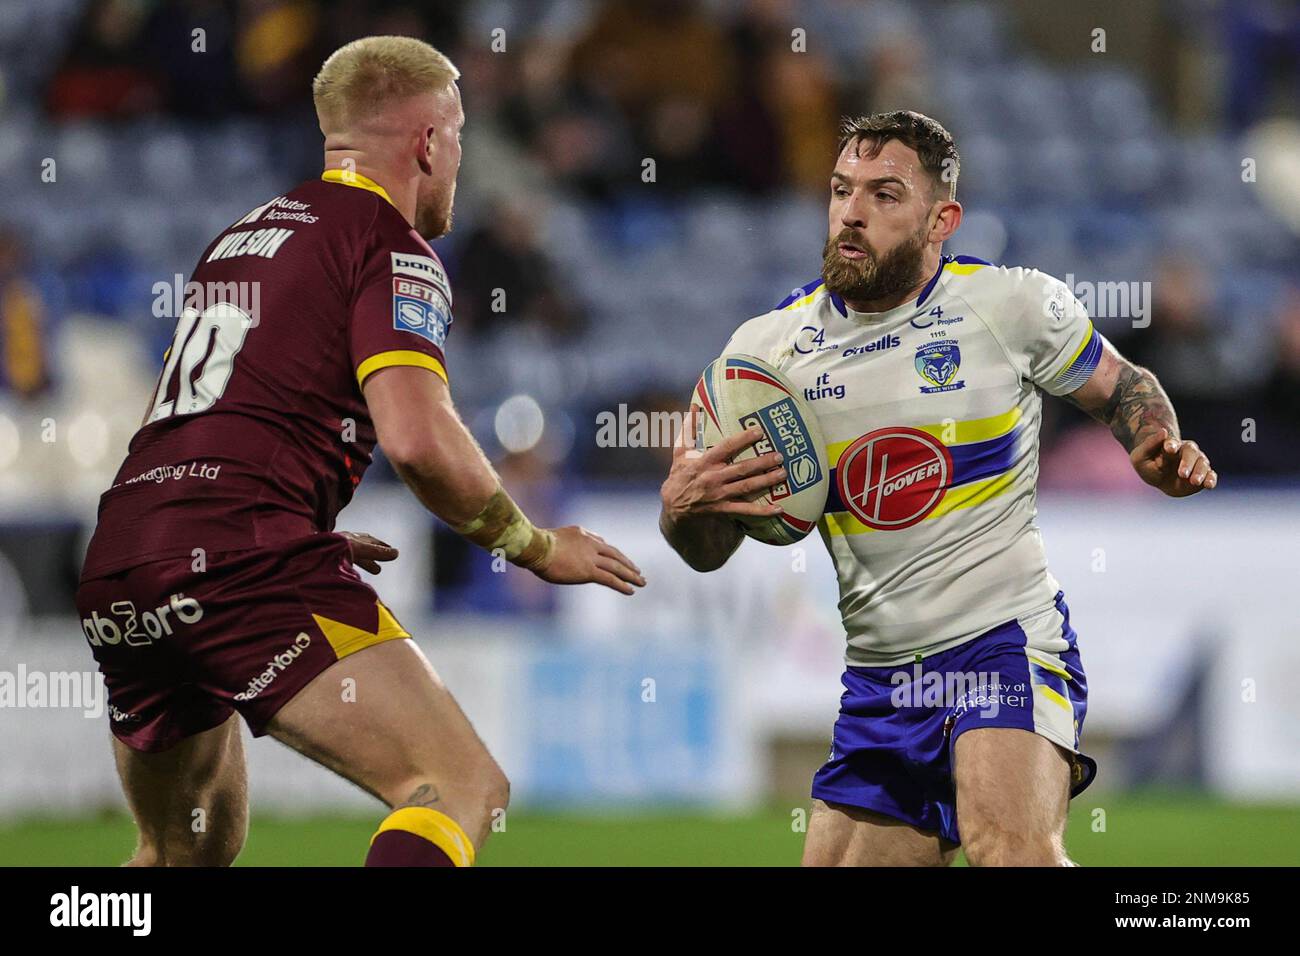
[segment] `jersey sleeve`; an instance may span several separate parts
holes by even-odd
[[[349,331],[350,358],[359,388],[368,376],[381,369],[396,366],[413,366],[427,369],[448,380],[444,348],[452,317],[452,296],[446,272],[438,256],[412,232],[399,237],[372,236],[369,251],[361,272],[360,286],[351,312]]]
[[[1095,329],[1084,307],[1063,282],[1034,270],[1024,270],[1021,276],[1012,280],[1017,282],[1018,288],[1004,300],[1007,307],[994,313],[997,330],[1025,378],[1050,394],[1065,395],[1081,387],[1096,369],[1103,351],[1103,338]]]
[[[731,335],[719,354],[744,354],[753,355],[780,367],[776,354],[776,345],[779,340],[773,335],[774,317],[770,313],[749,319],[739,326]]]

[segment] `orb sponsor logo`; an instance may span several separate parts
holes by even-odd
[[[83,632],[92,646],[115,645],[122,643],[132,646],[145,646],[175,633],[177,624],[192,625],[203,619],[204,610],[200,602],[181,593],[171,595],[166,603],[139,612],[132,601],[115,601],[109,605],[109,615],[101,616],[96,609],[90,617],[82,619]]]
[[[865,525],[876,530],[900,530],[916,524],[933,512],[942,498],[953,471],[951,456],[944,444],[926,432],[903,426],[893,426],[875,430],[857,439],[841,455],[836,472],[836,482],[841,499],[850,512]]]

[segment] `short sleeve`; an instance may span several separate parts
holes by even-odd
[[[755,356],[778,366],[776,353],[776,338],[772,331],[777,324],[772,313],[750,319],[739,326],[728,339],[720,354],[746,354]]]
[[[1065,395],[1081,387],[1097,367],[1103,351],[1103,339],[1093,326],[1086,309],[1063,282],[1034,270],[1013,270],[1022,272],[1016,280],[1019,287],[1004,299],[1005,311],[999,307],[996,314],[998,332],[1025,376],[1041,389],[1053,395]]]
[[[452,320],[452,294],[444,267],[436,254],[411,231],[398,242],[374,241],[361,273],[361,282],[350,317],[349,338],[352,365],[359,387],[373,372],[392,366],[411,366],[429,369],[447,381],[445,342]]]

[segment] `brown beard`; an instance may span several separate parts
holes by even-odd
[[[841,241],[859,245],[852,231],[845,228],[838,236],[828,239],[824,247],[822,276],[826,288],[848,302],[866,303],[890,300],[901,296],[920,284],[922,276],[922,262],[924,247],[924,233],[919,232],[879,257],[869,249],[865,249],[869,257],[859,260],[846,259],[838,251],[837,246]]]

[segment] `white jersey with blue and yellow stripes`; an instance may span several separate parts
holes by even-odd
[[[836,565],[850,665],[891,666],[958,645],[999,624],[1052,608],[1059,587],[1050,574],[1035,517],[1041,390],[1058,395],[1076,390],[1096,370],[1103,344],[1082,306],[1063,283],[1033,269],[996,267],[972,257],[946,257],[918,299],[884,313],[857,313],[817,281],[797,291],[773,311],[745,322],[733,335],[724,351],[757,355],[781,370],[815,409],[828,445],[832,489],[819,528]]]

